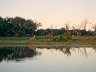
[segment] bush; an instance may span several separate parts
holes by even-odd
[[[53,41],[67,41],[72,40],[72,38],[68,32],[63,35],[61,35],[55,38],[53,38]]]
[[[96,36],[92,38],[87,42],[91,44],[96,44]]]
[[[56,37],[51,40],[54,41],[58,42],[59,41],[58,37]]]

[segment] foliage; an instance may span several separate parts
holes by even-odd
[[[53,41],[67,41],[72,40],[72,37],[71,37],[69,32],[68,32],[64,33],[64,34],[57,37],[53,38]]]
[[[65,30],[66,32],[65,28],[62,27],[60,30],[60,34],[64,34]]]
[[[88,43],[92,44],[96,44],[96,36],[93,37],[87,41]]]
[[[42,25],[40,24],[42,23],[36,22],[30,19],[26,19],[19,17],[14,17],[16,18],[10,17],[8,17],[4,18],[0,17],[0,36],[6,36],[8,33],[9,36],[15,36],[14,35],[15,34],[18,34],[17,36],[25,36],[27,34],[31,35],[34,34],[34,31],[37,30],[38,27]],[[13,35],[11,35],[13,34],[9,32],[11,31],[12,32],[14,33]]]

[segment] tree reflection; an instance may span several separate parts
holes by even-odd
[[[73,52],[74,53],[76,54],[76,53],[80,54],[85,57],[87,58],[90,54],[95,53],[92,51],[93,49],[96,53],[96,47],[71,47],[68,46],[64,47],[60,47],[48,48],[46,49],[51,49],[52,52],[54,50],[62,52],[64,55],[71,56]]]
[[[39,54],[36,50],[36,48],[22,47],[3,47],[1,48],[0,49],[0,62],[2,62],[4,60],[9,60],[7,61],[11,60],[20,61],[23,59],[33,57]]]
[[[96,53],[96,46],[93,47],[93,48]]]
[[[68,56],[69,56],[71,55],[71,51],[69,51],[73,48],[68,47],[64,47],[66,48],[56,48],[56,50],[58,50],[62,52]]]
[[[60,51],[67,55],[67,56],[71,56],[72,53],[76,52],[80,53],[79,52],[84,56],[87,58],[89,54],[90,55],[89,51],[87,50],[91,49],[88,47],[89,48],[85,47],[64,47],[66,48],[61,48],[59,49],[58,47],[59,51]],[[93,48],[96,52],[96,48],[92,47],[91,48],[92,50]]]
[[[10,61],[10,60],[19,61],[24,60],[26,58],[34,58],[34,56],[41,55],[42,51],[41,52],[37,52],[40,51],[37,49],[45,49],[43,48],[38,48],[24,47],[3,47],[1,48],[0,46],[0,62],[5,61],[3,60]],[[77,47],[53,47],[55,48],[48,47],[50,48],[45,48],[49,50],[51,49],[51,51],[55,50],[63,53],[68,56],[71,56],[73,52],[74,53],[76,54],[79,53],[85,56],[86,57],[88,57],[89,54],[93,53],[92,49],[93,50],[96,52],[96,47],[92,47],[90,50],[90,48],[82,47],[81,48],[79,47],[75,48]]]
[[[79,52],[84,56],[87,58],[88,56],[88,52],[86,51],[90,48],[82,47],[84,48],[78,48],[78,52]]]
[[[65,46],[67,47],[58,47],[54,48],[56,47],[52,48],[54,47],[50,48],[52,47],[48,48],[46,49],[53,49],[51,50],[56,49],[54,50],[59,51],[67,55],[67,56],[71,56],[71,51],[72,47],[71,47]]]

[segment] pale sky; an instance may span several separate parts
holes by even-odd
[[[70,21],[70,26],[74,25],[77,26],[82,23],[80,22],[84,19],[88,19],[90,22],[95,23],[96,23],[96,0],[0,0],[0,16],[5,17],[7,16],[12,17],[18,16],[23,17],[27,19],[33,19],[33,20],[41,22],[43,26],[40,28],[50,28],[51,24],[53,27],[54,28],[59,28],[63,27],[65,22],[68,21]],[[88,27],[86,28],[89,28],[90,30],[91,26],[90,24],[86,26]]]

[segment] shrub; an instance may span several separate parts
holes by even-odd
[[[66,33],[55,38],[53,38],[53,41],[67,41],[72,40],[72,38],[68,32],[66,32]]]

